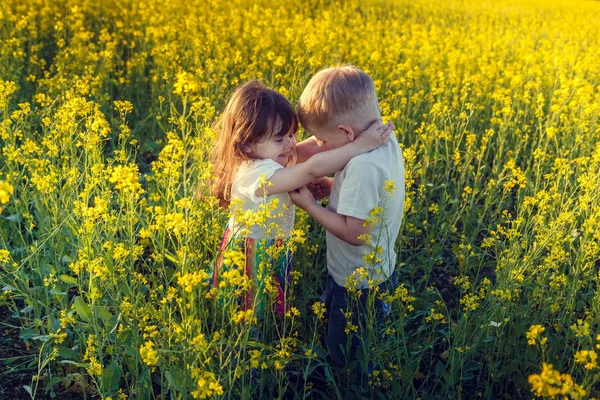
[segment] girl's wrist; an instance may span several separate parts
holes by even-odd
[[[311,211],[314,210],[315,206],[317,207],[321,207],[320,206],[315,200],[304,205],[303,209],[310,214],[311,214]]]
[[[356,154],[362,154],[362,153],[370,150],[370,148],[365,141],[365,143],[363,143],[357,139],[350,143],[350,145],[354,145],[356,149]]]

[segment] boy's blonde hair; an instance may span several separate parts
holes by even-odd
[[[297,110],[300,123],[306,130],[319,129],[332,129],[343,118],[361,118],[365,112],[380,114],[373,79],[366,73],[351,64],[323,69],[312,77],[299,99]]]

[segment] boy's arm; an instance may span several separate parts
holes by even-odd
[[[296,191],[290,192],[290,197],[293,203],[307,212],[328,231],[335,236],[353,246],[360,246],[365,245],[366,241],[358,238],[369,232],[368,228],[364,226],[364,220],[338,214],[319,205],[314,199],[311,193],[305,186]]]
[[[270,195],[288,192],[304,186],[317,178],[331,174],[343,168],[348,162],[353,157],[376,148],[388,140],[393,128],[393,124],[389,123],[382,126],[380,120],[373,124],[362,134],[352,142],[333,150],[315,155],[307,161],[303,163],[279,169],[269,178],[269,184],[265,187],[261,186],[255,191],[256,196]]]
[[[298,164],[306,161],[312,156],[321,152],[327,151],[329,149],[324,145],[320,145],[318,140],[312,135],[311,137],[301,142],[296,145],[297,161]]]

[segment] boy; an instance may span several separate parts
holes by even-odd
[[[366,323],[365,309],[368,294],[375,286],[379,286],[379,293],[397,286],[397,279],[394,271],[396,260],[394,246],[401,224],[404,206],[404,168],[402,154],[396,138],[394,134],[387,142],[376,150],[355,157],[333,178],[321,178],[312,191],[326,196],[330,190],[328,208],[323,208],[317,203],[309,190],[305,188],[290,194],[292,202],[306,211],[326,229],[327,257],[328,274],[326,288],[326,302],[329,318],[326,342],[333,362],[340,367],[346,366],[345,348],[347,343],[347,332],[358,331],[363,340]],[[353,140],[370,125],[381,118],[373,81],[368,74],[351,65],[322,69],[310,81],[300,97],[298,108],[299,120],[306,131],[316,135],[297,145],[298,162],[301,162],[318,152],[338,147]],[[353,334],[348,360],[356,360],[356,352],[361,345],[367,353],[369,345]],[[375,310],[378,324],[382,321],[385,305],[375,294]],[[359,289],[359,304],[350,305],[349,289]],[[351,315],[351,321],[345,319]]]

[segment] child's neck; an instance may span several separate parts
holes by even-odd
[[[351,125],[352,128],[356,138],[369,128],[378,118],[376,118],[368,121],[364,123],[360,123]]]

